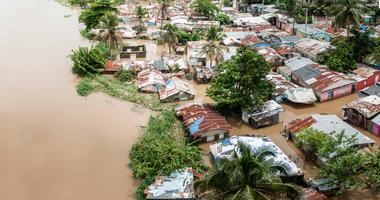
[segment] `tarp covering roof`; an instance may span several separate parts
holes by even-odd
[[[189,130],[190,134],[194,137],[198,137],[209,130],[213,130],[218,129],[223,130],[227,132],[231,129],[231,127],[223,116],[209,107],[205,105],[190,103],[183,106],[177,107],[175,110],[178,117],[179,115],[182,119],[185,127]]]

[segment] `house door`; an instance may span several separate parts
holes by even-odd
[[[334,98],[332,97],[334,96],[333,93],[333,91],[329,91],[328,94],[328,98],[329,100]]]

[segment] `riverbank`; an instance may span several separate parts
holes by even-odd
[[[2,61],[0,68],[0,89],[4,94],[0,102],[0,174],[0,199],[15,200],[27,199],[32,200],[40,200],[63,199],[67,200],[88,199],[98,200],[111,199],[134,199],[134,194],[137,184],[128,167],[129,159],[128,152],[140,135],[140,126],[145,126],[149,119],[150,111],[127,102],[123,102],[103,94],[93,94],[85,98],[78,96],[74,86],[75,80],[71,71],[71,61],[67,56],[75,47],[91,45],[88,41],[82,38],[79,33],[78,11],[67,8],[53,1],[25,0],[16,1],[10,0],[0,1],[0,21],[2,28],[0,35],[0,54]],[[65,14],[72,17],[65,18]]]

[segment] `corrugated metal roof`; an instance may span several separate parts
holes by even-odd
[[[380,113],[380,97],[376,95],[372,95],[370,96],[364,97],[356,100],[347,104],[348,105],[343,106],[343,109],[354,109],[356,110],[364,116],[368,118],[370,118]]]
[[[176,107],[176,114],[182,118],[184,126],[189,130],[190,134],[194,137],[198,137],[209,130],[220,129],[228,132],[231,127],[223,116],[206,105],[196,104],[191,103],[184,106]]]
[[[288,124],[288,130],[293,133],[297,133],[299,131],[303,128],[309,127],[325,133],[334,136],[342,132],[349,138],[354,136],[357,140],[354,142],[359,145],[366,144],[373,144],[376,142],[363,134],[335,115],[323,115],[317,114],[309,117],[305,119],[299,119],[295,120]]]
[[[161,88],[161,89],[159,92],[159,96],[161,100],[168,98],[181,92],[187,93],[193,95],[195,95],[195,92],[193,88],[185,81],[177,77],[172,77],[172,78],[166,81],[165,83],[165,87]]]
[[[150,85],[163,86],[165,85],[165,81],[163,76],[161,72],[154,70],[148,69],[146,69],[142,71],[137,75],[137,87],[140,89]]]

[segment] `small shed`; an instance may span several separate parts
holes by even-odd
[[[229,137],[229,131],[232,127],[230,125],[222,115],[207,105],[190,103],[183,106],[180,106],[175,109],[176,115],[180,117],[183,121],[184,125],[188,131],[192,139],[200,139],[201,142],[208,142],[217,140]]]
[[[263,106],[253,108],[251,112],[243,112],[242,117],[243,121],[244,121],[249,124],[255,128],[258,128],[272,125],[276,124],[280,122],[280,114],[283,110],[282,106],[277,103],[273,100],[268,100],[270,101],[265,102]]]
[[[373,124],[372,118],[373,119],[380,114],[380,97],[376,95],[372,95],[370,96],[364,97],[349,103],[347,105],[343,106],[344,116],[345,118],[349,123],[357,125],[370,131],[373,131],[373,125],[375,125],[375,127],[374,134],[378,134],[378,131],[376,127],[376,124]]]
[[[194,67],[195,73],[195,80],[199,83],[206,83],[210,82],[214,75],[213,70],[209,68],[211,67],[205,66],[201,66],[197,67]]]

